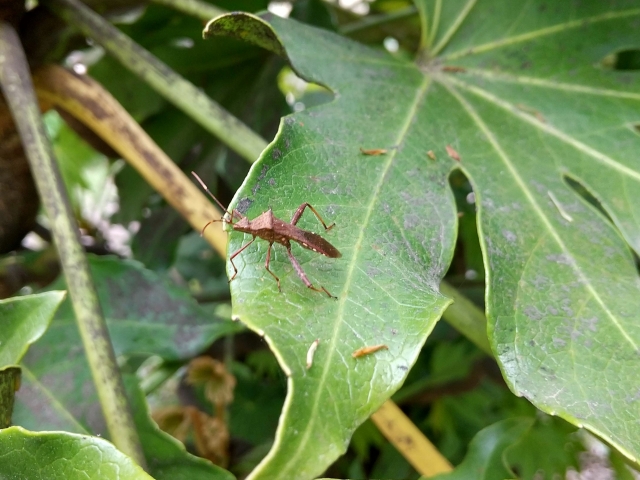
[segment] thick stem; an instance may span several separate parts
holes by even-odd
[[[225,13],[226,11],[200,0],[151,0],[155,3],[160,4],[200,19],[204,22],[207,22],[212,19]]]
[[[449,472],[453,469],[448,461],[393,401],[387,400],[370,418],[386,438],[419,473],[428,477]]]
[[[255,162],[261,153],[267,146],[267,142],[242,122],[204,94],[204,93],[150,53],[144,49],[78,0],[44,0],[43,4],[52,9],[55,13],[106,49],[110,54],[164,97],[179,108],[249,162]]]
[[[7,428],[11,425],[12,415],[15,397],[15,392],[18,388],[21,376],[21,371],[19,367],[13,367],[9,366],[0,370],[0,429]]]
[[[222,218],[223,213],[216,209],[204,195],[182,172],[176,165],[155,143],[120,104],[99,84],[88,77],[80,77],[58,66],[50,65],[40,69],[33,74],[37,94],[43,103],[55,105],[81,121],[116,151],[139,172],[156,191],[160,194],[199,232],[209,220]],[[226,254],[227,234],[221,230],[221,222],[205,230],[204,237],[223,258]]]
[[[80,242],[78,229],[54,158],[51,144],[46,136],[26,59],[16,32],[11,26],[0,22],[0,85],[13,116],[25,150],[45,211],[51,221],[51,229],[67,284],[85,351],[112,442],[122,451],[144,467],[144,459],[121,377],[84,252]]]
[[[475,344],[488,355],[493,356],[487,334],[487,323],[486,318],[483,312],[457,290],[448,283],[443,281],[440,286],[440,290],[442,294],[455,300],[445,311],[442,318]]]

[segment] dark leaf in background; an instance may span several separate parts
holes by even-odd
[[[158,356],[167,361],[185,360],[199,353],[218,338],[238,331],[242,326],[236,323],[218,318],[210,310],[197,305],[186,289],[177,287],[162,277],[142,268],[138,262],[120,260],[110,257],[90,257],[92,273],[117,355],[145,354]],[[31,349],[23,361],[23,387],[18,394],[19,401],[16,410],[17,423],[32,429],[60,429],[77,432],[84,431],[104,434],[103,420],[71,307],[70,302],[65,301],[59,310],[49,330]]]
[[[225,268],[225,261],[216,254],[208,243],[197,232],[192,232],[187,235],[183,236],[178,245],[175,262],[173,266],[182,277],[186,280],[193,295],[200,299],[229,299],[229,286]]]
[[[142,221],[140,229],[133,239],[132,246],[134,257],[148,268],[152,270],[161,271],[168,269],[175,259],[177,247],[181,237],[191,229],[184,219],[173,209],[167,205],[153,211],[150,216]]]
[[[534,424],[523,434],[521,438],[505,451],[504,458],[506,463],[522,478],[533,478],[537,476],[545,478],[554,478],[564,476],[568,467],[578,468],[578,455],[584,451],[584,446],[576,433],[577,429],[563,420],[545,415],[539,414]]]
[[[289,16],[303,23],[328,30],[335,31],[337,20],[334,13],[330,8],[329,4],[321,0],[297,0],[294,4]]]
[[[497,423],[480,431],[469,445],[469,451],[461,464],[451,473],[438,475],[430,478],[441,480],[463,480],[472,479],[483,480],[506,479],[516,478],[514,474],[508,467],[504,458],[505,450],[518,441],[533,424],[533,420],[528,418],[512,418]],[[524,476],[521,478],[534,478],[531,476]]]

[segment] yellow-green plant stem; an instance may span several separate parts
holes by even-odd
[[[106,142],[143,176],[148,183],[191,224],[196,231],[200,231],[212,219],[219,218],[223,215],[198,188],[153,141],[120,104],[98,83],[87,77],[80,77],[57,65],[50,65],[39,68],[33,77],[37,95],[43,104],[57,106],[80,121]],[[203,236],[222,257],[226,256],[227,234],[222,230],[221,222],[204,230]]]
[[[18,37],[12,26],[0,22],[0,86],[11,111],[23,144],[45,212],[50,220],[51,229],[67,284],[85,351],[112,442],[122,451],[144,467],[144,459],[121,377],[84,252],[80,242],[79,233],[53,153],[52,147],[45,133],[27,62]]]
[[[341,26],[339,29],[339,33],[346,35],[350,35],[355,34],[367,29],[372,28],[416,15],[418,11],[415,6],[410,6],[408,7],[377,15],[369,15]]]
[[[206,22],[227,12],[224,10],[199,0],[151,0],[155,3],[163,5],[192,16]]]
[[[443,319],[453,326],[457,330],[465,336],[488,355],[493,356],[487,334],[487,322],[484,312],[448,283],[443,281],[440,286],[440,292],[444,295],[453,299],[453,303],[446,309],[443,315]]]
[[[268,143],[242,122],[173,70],[78,0],[45,0],[41,2],[70,24],[77,28],[85,35],[91,38],[110,54],[164,97],[179,108],[249,162],[255,162]]]

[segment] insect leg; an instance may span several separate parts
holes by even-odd
[[[202,229],[200,233],[201,238],[203,235],[204,237],[204,232],[209,225],[216,222],[224,222],[224,219],[219,219],[221,220],[215,219],[217,220],[212,220],[207,223]]]
[[[291,225],[296,225],[302,215],[304,211],[308,206],[322,224],[326,230],[329,230],[336,224],[334,223],[328,226],[326,224],[315,208],[308,203],[302,203],[298,208],[294,214],[291,221]]]
[[[243,246],[231,255],[229,259],[231,264],[234,269],[234,273],[232,277],[229,279],[229,283],[235,278],[238,272],[238,271],[233,261],[233,259],[255,241],[256,237],[253,237],[253,239],[245,245]]]
[[[268,248],[265,265],[265,269],[274,277],[277,282],[278,289],[281,293],[280,280],[269,268],[270,261],[271,257],[271,252],[273,243],[270,243]]]
[[[322,286],[319,288],[314,287],[307,277],[298,261],[293,255],[290,246],[287,246],[287,251],[289,258],[296,272],[305,285],[309,288],[315,291],[319,292],[323,292],[327,294],[331,298],[338,299],[332,295]]]

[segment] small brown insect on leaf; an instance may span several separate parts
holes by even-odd
[[[313,363],[313,359],[320,342],[320,339],[316,339],[311,345],[308,350],[307,352],[306,361],[306,370],[310,369]]]
[[[387,153],[387,149],[364,149],[360,146],[360,152],[365,155],[372,156],[377,156],[384,155]]]
[[[436,156],[432,149],[427,152],[427,155],[430,159],[435,161],[436,160]]]
[[[459,73],[466,72],[466,68],[458,66],[450,66],[446,65],[442,67],[442,71],[444,72],[455,73]]]
[[[326,256],[330,258],[340,258],[341,254],[333,245],[319,235],[296,226],[302,215],[307,208],[315,215],[326,231],[330,230],[335,224],[327,225],[318,212],[313,206],[306,202],[300,205],[289,223],[275,217],[271,209],[251,220],[234,209],[229,212],[210,191],[198,175],[191,172],[203,188],[227,215],[221,219],[213,219],[203,227],[202,233],[211,223],[221,221],[231,226],[234,231],[250,234],[253,238],[247,243],[229,256],[229,261],[234,270],[234,274],[230,277],[229,282],[234,280],[239,272],[233,260],[254,242],[256,238],[260,238],[268,242],[265,267],[268,273],[276,280],[279,292],[281,291],[280,278],[269,268],[273,243],[279,243],[285,247],[290,261],[294,269],[306,287],[318,292],[323,292],[331,298],[336,298],[324,287],[317,288],[309,281],[300,264],[293,254],[291,248],[291,241],[297,242],[304,248]]]
[[[356,350],[352,353],[352,358],[357,358],[371,354],[381,350],[388,350],[388,346],[384,344],[379,344],[381,345],[369,346],[363,347]]]
[[[452,147],[450,145],[446,145],[446,150],[448,155],[455,161],[461,162],[460,161],[460,156],[458,152]]]

